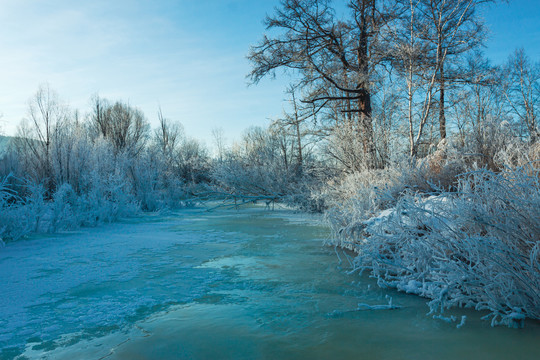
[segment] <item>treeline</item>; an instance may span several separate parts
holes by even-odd
[[[374,176],[399,169],[402,189],[413,187],[426,192],[438,190],[456,190],[459,175],[473,169],[486,168],[496,173],[508,167],[515,168],[539,159],[538,127],[537,115],[540,102],[540,63],[530,60],[523,49],[516,49],[503,64],[493,65],[482,53],[487,28],[477,13],[484,6],[498,6],[494,1],[474,0],[441,1],[437,0],[350,0],[345,4],[323,0],[284,0],[265,21],[269,32],[249,52],[252,70],[249,76],[254,83],[283,71],[293,81],[287,89],[289,109],[265,129],[249,129],[230,156],[220,156],[227,167],[220,167],[220,180],[231,193],[285,197],[308,209],[325,209],[341,197],[359,190],[339,188],[339,184],[352,184],[346,177],[357,178],[362,174],[373,183],[390,184],[390,179],[373,180]],[[368,184],[357,182],[357,187],[362,189]]]
[[[537,113],[540,96],[540,64],[530,60],[523,50],[516,50],[504,65],[494,66],[480,53],[487,30],[476,12],[493,1],[477,0],[442,1],[438,0],[349,0],[345,5],[325,0],[284,0],[266,20],[269,32],[248,54],[253,66],[249,76],[254,83],[281,70],[293,74],[294,81],[287,90],[289,101],[288,111],[265,128],[251,127],[231,146],[227,146],[219,132],[214,132],[217,155],[213,157],[203,144],[184,135],[181,124],[169,121],[159,112],[159,127],[152,130],[144,114],[131,104],[94,97],[91,108],[83,114],[64,105],[54,91],[45,86],[39,89],[29,104],[28,117],[20,126],[11,151],[0,160],[0,171],[5,189],[12,194],[3,206],[21,203],[38,191],[47,203],[61,189],[86,199],[83,206],[109,210],[90,219],[115,218],[121,206],[103,206],[98,202],[135,204],[137,208],[150,211],[186,201],[190,197],[229,197],[236,200],[286,201],[304,209],[321,211],[376,183],[398,189],[414,188],[425,192],[457,189],[458,176],[472,169],[485,168],[497,172],[506,167],[518,167],[539,158]],[[399,187],[387,174],[400,173]],[[367,215],[378,211],[375,205]]]
[[[482,7],[498,5],[491,1],[471,0],[444,1],[434,0],[350,0],[345,4],[324,0],[284,0],[265,21],[269,34],[252,47],[248,56],[252,63],[251,80],[255,83],[265,77],[273,77],[281,70],[292,77],[292,83],[287,90],[289,101],[288,111],[271,123],[267,129],[249,129],[230,156],[222,156],[219,181],[232,193],[284,197],[308,209],[325,209],[344,196],[363,190],[369,183],[358,181],[355,190],[348,177],[355,179],[363,176],[373,184],[387,185],[395,181],[381,174],[400,172],[400,189],[413,188],[426,192],[457,189],[459,175],[473,169],[486,168],[496,173],[508,167],[515,168],[539,159],[538,126],[537,115],[540,102],[540,63],[530,60],[523,49],[515,50],[503,65],[494,65],[481,53],[487,29],[477,13]]]
[[[0,237],[6,239],[15,238],[30,232],[47,232],[110,221],[142,211],[154,211],[159,209],[182,206],[191,199],[192,187],[209,182],[211,161],[206,147],[196,140],[186,137],[181,124],[167,120],[159,110],[159,127],[152,130],[144,114],[137,108],[121,101],[111,102],[98,96],[91,98],[92,108],[84,117],[61,102],[57,92],[43,85],[29,101],[28,117],[21,122],[16,135],[0,160],[0,210],[2,215],[0,221]]]
[[[295,81],[291,91],[291,112],[276,122],[296,143],[297,157],[300,162],[303,136],[326,140],[328,144],[325,153],[345,172],[388,167],[396,157],[406,154],[412,159],[422,158],[434,152],[439,142],[446,139],[460,148],[478,164],[496,170],[498,166],[489,147],[496,132],[504,131],[520,141],[535,145],[539,132],[537,117],[539,97],[540,65],[531,61],[522,49],[516,50],[503,65],[495,66],[481,53],[486,34],[485,26],[477,14],[480,8],[493,2],[484,0],[441,1],[437,0],[350,0],[344,9],[328,0],[284,0],[265,21],[270,33],[251,49],[249,58],[254,66],[249,78],[255,83],[267,76],[274,76],[279,69],[293,73]]]
[[[264,128],[251,127],[231,146],[227,146],[219,131],[214,132],[217,154],[212,158],[205,145],[184,135],[181,124],[169,121],[159,112],[157,129],[151,129],[144,114],[131,104],[94,97],[91,108],[83,114],[62,104],[57,94],[46,86],[39,89],[29,103],[28,117],[20,126],[11,151],[0,160],[0,171],[5,188],[17,194],[6,205],[19,203],[38,190],[46,201],[53,200],[57,191],[66,187],[77,196],[93,193],[92,199],[118,201],[115,194],[122,194],[121,201],[149,211],[185,202],[190,197],[227,197],[242,201],[256,200],[285,201],[308,210],[321,211],[368,186],[364,181],[350,181],[363,177],[380,186],[392,182],[385,174],[400,172],[400,190],[413,187],[424,192],[456,189],[458,175],[475,168],[485,168],[496,172],[506,167],[517,167],[539,158],[537,113],[540,96],[540,64],[530,60],[523,50],[516,50],[503,65],[494,66],[480,53],[487,32],[476,11],[492,1],[470,0],[447,1],[429,0],[350,0],[345,5],[325,0],[283,0],[266,22],[269,32],[248,54],[254,68],[249,75],[253,83],[282,69],[293,74],[294,81],[287,90],[289,101],[288,111]],[[111,205],[111,210],[91,218],[115,218],[114,212],[126,207]],[[95,200],[92,206],[107,210]]]

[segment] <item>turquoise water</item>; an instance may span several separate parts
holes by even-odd
[[[467,323],[462,327],[426,316],[428,310],[425,299],[378,288],[373,280],[355,273],[351,274],[346,254],[322,245],[329,233],[316,219],[286,210],[267,211],[262,208],[207,212],[197,209],[183,211],[167,217],[147,216],[141,219],[68,234],[36,238],[11,244],[0,250],[0,289],[4,289],[0,301],[0,358],[89,359],[463,359],[540,359],[540,325],[536,322],[528,322],[525,329],[491,328],[488,322],[479,320],[482,314],[468,310],[455,310],[456,317],[467,316]],[[358,311],[358,302],[375,305],[388,303],[389,296],[400,309]]]

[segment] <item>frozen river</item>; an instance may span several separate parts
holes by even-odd
[[[0,359],[349,359],[540,359],[540,325],[536,322],[527,322],[525,329],[492,328],[474,311],[455,311],[457,317],[468,316],[463,328],[427,316],[426,299],[377,288],[374,281],[364,276],[346,273],[350,270],[345,254],[340,252],[341,264],[333,248],[322,246],[329,233],[312,218],[285,210],[268,211],[261,208],[207,212],[200,209],[185,210],[169,216],[146,215],[140,219],[59,235],[38,237],[9,244],[0,250]],[[400,309],[357,311],[358,303],[385,304],[389,295]]]

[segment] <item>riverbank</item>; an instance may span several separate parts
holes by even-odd
[[[354,263],[355,269],[368,272],[377,279],[380,286],[394,288],[430,299],[429,306],[431,315],[459,323],[460,319],[447,317],[445,311],[453,307],[490,311],[485,317],[493,325],[523,327],[525,318],[540,320],[540,186],[538,170],[531,166],[496,173],[483,169],[459,175],[456,187],[452,192],[443,190],[424,192],[415,190],[405,191],[397,196],[369,186],[348,199],[348,203],[332,208],[328,215],[335,245],[351,249],[357,253]]]

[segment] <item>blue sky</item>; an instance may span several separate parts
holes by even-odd
[[[496,64],[504,62],[513,51],[518,48],[523,47],[530,58],[535,61],[540,61],[540,0],[510,0],[507,2],[499,0],[494,4],[490,5],[482,14],[489,29],[489,37],[486,43],[486,53],[493,61]]]
[[[61,98],[75,108],[85,111],[89,108],[89,97],[96,93],[113,100],[121,99],[143,110],[153,125],[159,104],[166,117],[183,123],[187,134],[211,142],[211,129],[222,127],[228,140],[235,138],[248,126],[265,124],[268,118],[275,118],[282,113],[286,77],[262,81],[259,85],[247,87],[246,75],[251,67],[245,57],[250,46],[260,39],[264,31],[262,20],[278,4],[278,0],[63,0],[0,0],[0,99],[1,127],[6,134],[13,134],[19,121],[26,116],[27,102],[40,84],[47,83],[60,94]],[[486,51],[496,63],[503,61],[516,47],[524,46],[531,59],[540,60],[540,0],[515,0],[491,7],[484,15],[491,30],[491,37]]]

